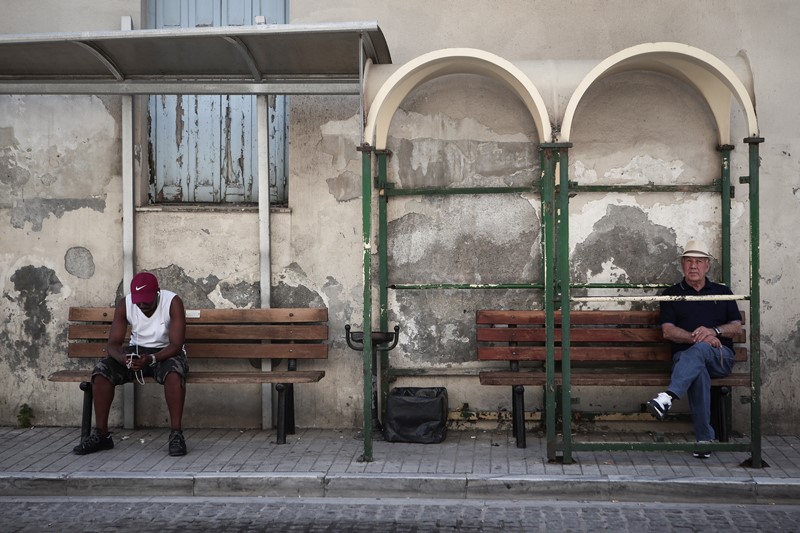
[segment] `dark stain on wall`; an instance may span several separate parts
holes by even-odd
[[[289,284],[283,281],[279,281],[277,285],[274,285],[271,289],[271,307],[325,307],[325,303],[321,296],[315,291],[307,287],[302,285]],[[279,279],[286,279],[288,273],[295,273],[292,277],[306,280],[307,276],[301,267],[296,263],[292,263],[286,269],[288,272],[279,274]]]
[[[587,282],[587,274],[594,275],[603,272],[603,262],[613,261],[614,265],[627,273],[612,281],[634,283],[674,283],[680,278],[677,256],[678,248],[674,231],[670,228],[654,224],[643,210],[637,207],[611,205],[607,208],[606,215],[596,222],[590,235],[584,242],[576,244],[571,266],[573,281],[579,282]]]
[[[67,212],[87,208],[102,213],[105,209],[105,200],[98,198],[76,199],[56,199],[35,198],[21,201],[11,209],[11,225],[15,228],[21,229],[30,221],[33,231],[41,231],[44,220],[53,215],[59,219]]]
[[[53,321],[52,313],[46,302],[48,295],[61,293],[62,283],[52,269],[45,267],[36,267],[32,265],[27,265],[17,270],[10,278],[18,295],[16,301],[24,317],[23,324],[24,338],[11,339],[7,329],[2,332],[2,342],[8,347],[14,347],[6,351],[9,365],[12,369],[32,368],[36,366],[41,352],[51,348],[52,340],[48,332],[48,327]]]

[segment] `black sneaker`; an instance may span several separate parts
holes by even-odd
[[[89,435],[81,440],[80,444],[73,448],[73,452],[77,455],[82,455],[94,453],[99,451],[112,449],[114,445],[112,438],[110,434],[104,437],[100,435],[98,430],[95,427]]]
[[[709,450],[701,448],[692,452],[693,458],[704,459],[708,459],[711,457],[711,453]],[[704,444],[709,444],[714,441],[698,441],[697,444],[702,446]]]
[[[169,456],[182,456],[187,454],[187,450],[184,438],[181,430],[172,430],[170,434],[168,446],[169,446]]]

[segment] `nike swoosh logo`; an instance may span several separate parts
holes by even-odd
[[[142,290],[144,288],[148,286],[146,285],[142,285],[144,286],[139,286],[135,287],[135,290],[138,291]]]

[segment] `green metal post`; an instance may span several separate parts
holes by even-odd
[[[572,410],[571,392],[570,325],[570,283],[569,260],[570,253],[569,226],[569,174],[568,149],[572,143],[560,143],[558,159],[559,177],[559,193],[557,257],[558,277],[558,284],[560,289],[561,327],[562,394],[563,464],[572,464],[571,414]]]
[[[555,324],[554,301],[554,287],[555,231],[554,194],[554,150],[548,145],[542,144],[542,188],[542,197],[541,202],[542,208],[542,234],[544,297],[546,340],[546,380],[545,397],[547,448],[548,458],[554,461],[556,446],[555,389],[555,349],[554,328]]]
[[[755,468],[762,468],[761,439],[761,396],[760,392],[761,384],[760,354],[761,348],[760,329],[760,248],[759,199],[759,169],[760,165],[759,146],[764,140],[761,136],[743,139],[749,146],[749,193],[750,215],[750,260],[751,264],[750,281],[750,311],[751,315],[750,330],[751,388],[752,389],[751,418],[752,451],[751,466]]]
[[[371,402],[372,398],[372,361],[371,314],[372,294],[371,261],[372,180],[371,175],[371,153],[368,149],[362,152],[362,202],[363,286],[363,383],[363,453],[361,460],[367,462],[372,461]]]
[[[379,315],[380,331],[389,331],[388,322],[388,217],[387,209],[389,197],[385,194],[387,181],[387,151],[381,151],[377,154],[378,174],[378,188],[379,192],[378,203],[378,239],[379,275]],[[381,410],[384,415],[388,392],[389,374],[388,350],[380,350],[380,378],[378,382],[378,395],[381,400]]]
[[[731,153],[734,147],[731,145],[722,145],[718,149],[721,153],[721,225],[722,231],[721,254],[722,278],[723,283],[730,286],[732,282],[731,273],[731,191],[730,171]]]

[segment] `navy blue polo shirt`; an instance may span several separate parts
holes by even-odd
[[[690,332],[701,326],[712,328],[737,320],[741,320],[741,315],[736,302],[732,301],[668,301],[660,302],[660,324],[671,323]],[[664,290],[662,294],[668,296],[703,296],[732,295],[731,291],[727,286],[709,281],[706,277],[705,286],[698,292],[684,280]],[[672,343],[672,352],[676,353],[687,348],[686,344]],[[733,349],[733,342],[731,338],[721,337],[722,344]]]

